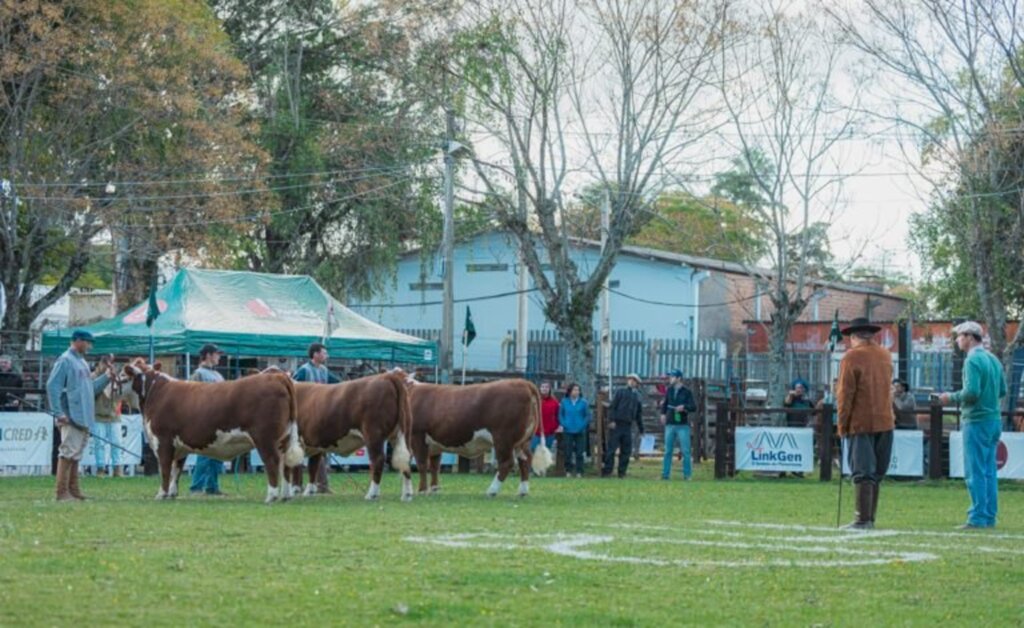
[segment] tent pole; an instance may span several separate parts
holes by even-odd
[[[190,353],[186,351],[185,358],[185,373],[186,379],[191,379],[191,372]]]

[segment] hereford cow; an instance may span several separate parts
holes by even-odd
[[[300,441],[306,453],[310,454],[309,467],[309,482],[304,493],[310,495],[316,492],[316,479],[320,464],[326,464],[326,453],[331,452],[346,456],[365,446],[370,459],[371,483],[365,499],[374,500],[380,497],[380,485],[384,464],[384,444],[389,441],[393,443],[392,465],[403,473],[402,501],[412,500],[409,446],[412,422],[408,393],[403,375],[388,373],[337,384],[295,383]],[[301,485],[302,475],[300,466],[294,470],[292,480],[295,485]]]
[[[176,380],[161,372],[158,364],[150,368],[142,359],[125,366],[125,373],[132,377],[132,388],[138,396],[148,441],[160,463],[161,487],[156,499],[175,498],[178,492],[177,482],[187,454],[194,453],[221,460],[230,460],[256,447],[264,462],[268,480],[267,503],[290,498],[291,493],[284,476],[285,467],[301,464],[303,453],[299,442],[294,387],[290,377],[281,373],[269,373],[227,382],[205,383]]]
[[[468,458],[478,457],[493,448],[498,465],[496,476],[487,491],[488,496],[495,496],[517,461],[521,478],[518,495],[525,496],[529,493],[529,468],[532,460],[538,473],[543,473],[551,464],[551,456],[542,441],[534,461],[529,448],[530,441],[540,420],[540,393],[533,384],[525,380],[508,379],[488,383],[466,386],[436,385],[411,382],[411,401],[413,417],[412,452],[417,461],[420,478],[419,493],[425,493],[427,489],[426,479],[428,464],[431,472],[431,493],[439,490],[438,474],[442,452],[453,452]]]

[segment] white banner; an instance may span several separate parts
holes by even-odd
[[[1024,433],[1018,432],[1002,432],[997,450],[997,479],[1024,479]],[[950,477],[959,478],[964,477],[963,439],[962,432],[953,430],[950,434]]]
[[[801,472],[809,472],[813,470],[813,455],[814,429],[808,428],[736,427],[735,453],[737,470]]]
[[[924,458],[923,454],[924,432],[919,430],[894,430],[893,445],[890,462],[886,475],[890,476],[911,477],[922,477],[924,473]],[[849,458],[847,440],[843,438],[842,445],[843,475],[850,475]]]
[[[120,444],[122,448],[119,451],[121,465],[136,465],[141,464],[143,441],[142,416],[137,414],[130,415],[122,415],[119,426],[120,432]],[[103,465],[112,464],[111,453],[112,446],[93,437],[89,439],[89,443],[83,456],[82,463],[88,465],[95,465],[95,450],[99,447],[103,447],[104,454]],[[93,433],[103,435],[99,428],[94,428]]]
[[[333,453],[329,454],[329,458],[331,466],[369,466],[370,462],[366,448],[364,447],[358,449],[349,456],[342,456]],[[453,465],[457,464],[457,455],[449,453],[442,453],[441,465]],[[254,467],[263,467],[263,462],[256,449],[250,452],[250,464]],[[410,463],[415,466],[415,459],[413,456]],[[303,463],[308,465],[308,458],[306,458]]]
[[[49,414],[32,412],[0,412],[0,474],[7,475],[49,474],[51,470],[51,461],[53,442],[53,418]]]

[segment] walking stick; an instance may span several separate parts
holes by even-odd
[[[840,476],[839,481],[838,500],[837,509],[836,528],[840,527],[841,516],[842,494],[842,489],[844,481],[843,475],[842,464],[842,453],[839,473]]]
[[[832,377],[832,358],[836,345],[842,338],[842,334],[839,326],[838,309],[836,309],[829,336],[827,364],[827,385],[832,392],[835,406],[833,410],[838,417],[838,399],[833,386]],[[843,468],[844,456],[841,440],[840,447],[839,484],[837,510],[836,527],[839,528],[841,519],[842,491],[843,483]],[[827,464],[832,464],[830,459]],[[825,465],[825,460],[820,462]],[[831,451],[828,456],[831,458]]]

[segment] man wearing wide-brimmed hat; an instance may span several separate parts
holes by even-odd
[[[966,522],[960,529],[990,528],[995,526],[998,507],[997,452],[1001,434],[1001,400],[1008,394],[1001,361],[983,347],[983,331],[981,325],[973,321],[968,321],[954,327],[958,347],[967,354],[963,367],[963,382],[961,391],[940,395],[944,404],[954,402],[962,405],[963,450],[965,479],[971,500]]]
[[[602,477],[610,476],[614,465],[616,449],[619,451],[618,470],[618,478],[625,478],[632,449],[632,424],[636,423],[641,437],[644,432],[642,421],[642,395],[639,389],[641,378],[637,373],[630,373],[627,377],[627,387],[616,390],[608,410],[610,434],[607,442],[604,463],[602,471]]]
[[[109,383],[109,374],[101,373],[95,379],[84,357],[92,348],[94,337],[87,330],[75,330],[72,334],[70,346],[56,361],[50,373],[46,386],[49,405],[61,434],[56,473],[56,500],[61,501],[86,499],[79,488],[79,466],[95,421],[95,398]]]
[[[875,342],[874,338],[880,328],[865,318],[854,318],[841,334],[850,338],[851,347],[843,357],[839,370],[837,400],[838,432],[847,441],[850,467],[856,495],[856,519],[845,528],[856,530],[866,530],[874,527],[881,482],[886,473],[890,463],[895,423],[892,405],[892,357],[889,351]]]

